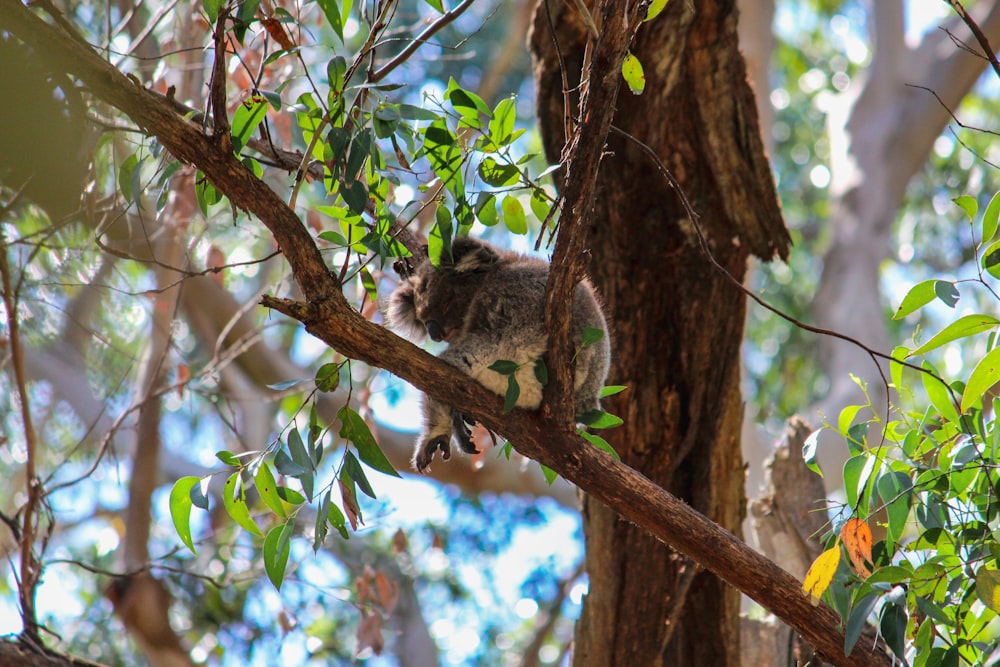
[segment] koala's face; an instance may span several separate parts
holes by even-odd
[[[427,261],[410,280],[413,287],[413,297],[416,317],[426,329],[429,336],[436,341],[450,340],[463,324],[467,301],[460,293],[460,285],[454,273],[435,269]]]

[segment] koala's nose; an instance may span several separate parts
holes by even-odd
[[[434,320],[430,320],[424,323],[428,333],[433,341],[439,342],[445,339],[445,332],[438,322]]]

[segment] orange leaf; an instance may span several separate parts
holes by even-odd
[[[872,574],[868,564],[873,562],[872,553],[872,545],[873,539],[871,530],[865,521],[858,519],[851,519],[846,522],[841,531],[841,537],[851,561],[857,573],[865,579]]]
[[[838,545],[822,553],[810,567],[806,575],[803,588],[811,597],[811,601],[814,606],[818,604],[821,596],[829,586],[839,563],[840,557],[840,549]]]
[[[261,21],[269,35],[284,49],[289,50],[296,46],[279,20],[275,18],[266,18]]]

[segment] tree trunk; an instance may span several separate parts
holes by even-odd
[[[679,198],[638,144],[613,132],[609,139],[590,236],[593,258],[589,269],[605,300],[611,323],[614,361],[609,383],[629,385],[628,391],[606,402],[605,408],[624,417],[625,426],[605,434],[625,462],[737,535],[745,511],[739,437],[742,412],[739,375],[745,304],[743,293],[706,257]],[[735,8],[733,2],[669,3],[663,14],[640,29],[633,52],[645,66],[646,93],[619,97],[615,125],[651,147],[677,179],[698,215],[715,259],[739,282],[751,253],[766,259],[786,253],[788,241],[758,131],[757,114],[737,44]],[[576,634],[574,665],[739,665],[738,593],[618,516],[598,501],[584,498],[584,525],[590,588]],[[571,3],[538,4],[531,39],[538,93],[539,121],[550,161],[558,161],[564,139],[562,63],[571,89],[576,86],[584,59],[585,33]]]

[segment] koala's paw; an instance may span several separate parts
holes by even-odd
[[[480,452],[476,447],[471,438],[471,431],[469,427],[469,423],[461,412],[457,411],[452,411],[453,433],[462,451],[468,454],[476,454]]]
[[[449,460],[451,456],[450,434],[445,434],[430,438],[418,445],[413,458],[413,466],[418,472],[422,474],[428,471],[437,451],[441,451],[443,460]]]

